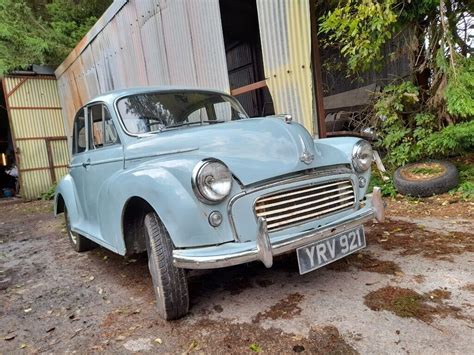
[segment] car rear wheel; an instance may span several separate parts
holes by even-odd
[[[71,230],[70,218],[66,207],[64,207],[64,213],[66,226],[68,237],[73,248],[77,252],[84,252],[95,248],[96,244],[90,240],[79,234]]]
[[[144,220],[148,258],[148,264],[153,283],[154,290],[156,298],[158,312],[163,319],[168,320],[172,320],[177,319],[187,314],[189,309],[189,296],[188,287],[185,270],[174,267],[172,257],[173,245],[168,232],[156,213],[152,212],[146,215]]]

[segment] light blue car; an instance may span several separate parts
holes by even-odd
[[[375,219],[384,220],[383,202],[378,188],[366,196],[373,151],[369,143],[357,138],[313,139],[306,129],[287,115],[259,118],[249,118],[238,102],[226,93],[208,90],[172,87],[156,87],[115,91],[96,98],[80,109],[74,120],[70,173],[58,183],[55,199],[55,214],[64,213],[71,244],[78,253],[90,249],[98,244],[119,254],[126,255],[147,251],[159,314],[166,319],[176,319],[188,313],[189,298],[185,269],[204,269],[219,268],[260,260],[267,268],[271,267],[275,256],[296,251],[300,273],[311,271],[365,247],[363,223]]]

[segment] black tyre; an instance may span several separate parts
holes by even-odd
[[[156,299],[158,312],[163,319],[168,320],[172,320],[177,319],[187,314],[189,309],[189,295],[185,269],[176,268],[173,264],[172,257],[173,245],[168,232],[156,213],[152,212],[145,215],[145,228],[148,257],[148,264],[153,283]]]
[[[418,197],[426,197],[447,192],[459,184],[458,172],[456,168],[452,163],[445,161],[427,161],[427,162],[408,164],[397,169],[394,174],[394,184],[398,192],[404,195],[408,195]]]
[[[73,248],[77,252],[84,252],[92,249],[96,247],[96,244],[90,240],[79,234],[71,230],[71,226],[67,208],[64,208],[64,213],[67,232],[69,240]]]

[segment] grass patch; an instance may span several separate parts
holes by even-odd
[[[279,319],[291,319],[301,313],[301,309],[298,304],[303,300],[304,296],[298,293],[292,293],[285,298],[281,300],[264,312],[259,312],[256,316],[252,321],[253,323],[257,323],[264,319],[270,319],[274,320]]]
[[[392,275],[395,275],[402,272],[400,268],[397,264],[392,261],[382,260],[375,258],[371,253],[367,252],[352,254],[347,257],[330,264],[326,267],[330,270],[346,272],[344,271],[350,271],[352,266],[360,270],[370,272]]]
[[[460,309],[449,305],[446,305],[441,301],[449,298],[450,294],[448,291],[437,289],[425,294],[420,294],[411,289],[388,286],[371,292],[365,296],[365,303],[371,310],[378,311],[385,310],[391,312],[400,317],[407,318],[415,318],[428,323],[432,322],[435,316],[445,317],[449,315],[459,318],[464,318],[460,313]]]
[[[452,255],[458,255],[467,252],[474,252],[474,234],[462,232],[452,232],[444,234],[431,231],[416,224],[402,221],[393,221],[388,219],[384,224],[372,224],[370,231],[366,236],[368,244],[378,245],[385,250],[398,250],[401,255],[420,255],[427,258],[434,259],[452,261]]]

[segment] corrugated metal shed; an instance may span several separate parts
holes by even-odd
[[[276,113],[288,113],[293,115],[294,120],[303,124],[311,132],[317,134],[316,119],[316,104],[314,98],[311,59],[311,25],[309,0],[277,0],[273,1],[257,0],[257,7],[266,81],[272,96]]]
[[[3,88],[10,123],[10,127],[16,152],[16,162],[18,166],[20,175],[21,194],[24,198],[31,199],[37,198],[41,193],[46,191],[52,184],[66,174],[69,157],[64,130],[57,84],[55,78],[50,76],[8,76],[2,79]]]
[[[120,88],[147,85],[162,85],[177,84],[201,87],[211,87],[229,92],[229,85],[225,52],[218,0],[195,1],[177,0],[154,0],[150,1],[128,0],[115,1],[68,57],[58,68],[56,72],[66,126],[69,133],[75,112],[86,102],[98,94]]]
[[[215,88],[229,92],[229,78],[221,19],[219,0],[116,0],[56,71],[66,127],[70,131],[75,112],[87,101],[98,94],[115,89],[146,85],[184,85]],[[291,113],[296,121],[302,123],[309,131],[317,135],[315,95],[313,81],[310,0],[256,0],[260,33],[255,33],[261,40],[266,84],[271,94],[276,113]]]

